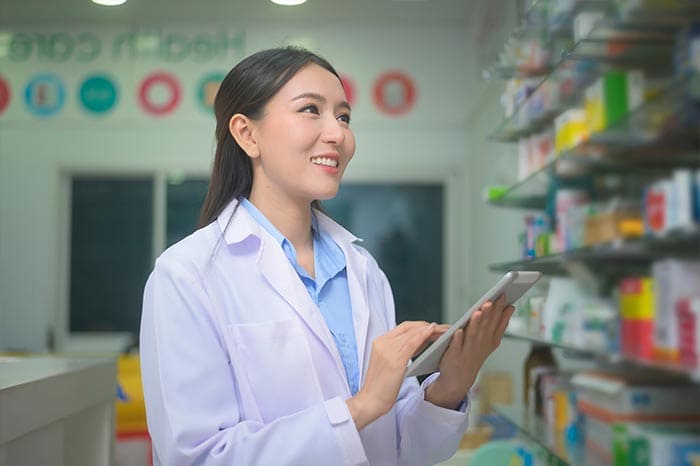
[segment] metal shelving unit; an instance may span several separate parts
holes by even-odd
[[[525,11],[520,25],[510,37],[509,47],[517,40],[538,38],[552,51],[550,61],[537,69],[512,66],[502,61],[484,75],[488,77],[529,77],[535,83],[525,97],[488,137],[490,141],[514,142],[546,130],[563,111],[583,104],[585,88],[604,72],[613,69],[640,69],[659,86],[654,96],[603,131],[592,134],[584,141],[552,158],[542,167],[516,183],[492,195],[487,201],[492,206],[552,211],[552,186],[567,178],[597,180],[605,177],[656,176],[678,167],[700,168],[700,103],[688,100],[690,84],[688,77],[672,75],[673,53],[678,31],[694,20],[700,20],[700,3],[696,0],[669,0],[660,8],[615,7],[614,1],[579,1],[573,10],[553,20],[549,13],[547,0],[534,0]],[[653,261],[661,258],[676,257],[700,259],[700,227],[693,230],[672,232],[661,237],[648,236],[592,246],[540,257],[493,264],[489,269],[501,272],[512,270],[536,270],[548,275],[567,275],[585,268],[611,283],[611,279],[630,273],[647,273]],[[610,465],[610,460],[597,457],[590,449],[573,447],[563,432],[553,432],[549,426],[524,407],[496,406],[495,410],[517,428],[521,434],[546,450],[550,456],[547,464],[582,466]],[[602,365],[633,365],[663,374],[679,375],[700,383],[700,369],[636,358],[603,349],[583,348],[564,342],[549,341],[508,332],[505,337],[563,349],[566,354],[584,354],[596,359]],[[584,37],[573,40],[573,17],[583,10],[605,12]],[[567,83],[553,107],[546,107],[547,86]]]
[[[676,364],[652,360],[646,360],[632,357],[616,352],[612,352],[604,348],[585,348],[571,344],[559,342],[546,341],[536,337],[510,332],[506,332],[505,337],[529,342],[538,345],[544,345],[558,348],[570,353],[588,355],[596,358],[607,363],[614,364],[622,363],[661,371],[670,372],[688,377],[689,379],[700,383],[700,369],[692,368]]]
[[[587,449],[574,447],[567,442],[564,432],[554,432],[546,423],[522,406],[500,405],[495,405],[494,410],[517,428],[520,433],[549,452],[548,464],[562,466],[606,466],[610,464]]]
[[[631,270],[646,271],[650,263],[655,260],[666,257],[700,258],[700,232],[694,230],[673,232],[667,235],[656,237],[652,236],[598,245],[531,259],[526,259],[493,264],[491,270],[501,272],[512,270],[530,270],[539,271],[549,275],[569,275],[567,265],[572,263],[579,262],[594,266],[602,272],[612,275],[617,275]]]
[[[568,171],[577,175],[614,173],[631,169],[636,171],[663,170],[679,166],[700,167],[700,120],[693,116],[693,111],[700,111],[692,108],[686,97],[688,88],[686,79],[671,80],[662,92],[605,130],[591,135],[588,139],[565,151],[523,180],[511,186],[498,198],[488,200],[491,204],[499,206],[545,209],[547,190],[553,176],[561,172],[561,166],[566,165]]]

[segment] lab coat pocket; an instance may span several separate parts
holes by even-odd
[[[232,355],[241,367],[253,393],[264,422],[269,422],[280,417],[297,412],[322,401],[319,387],[314,377],[315,372],[307,339],[303,329],[298,321],[290,319],[279,321],[272,321],[231,325],[231,333],[236,353]]]

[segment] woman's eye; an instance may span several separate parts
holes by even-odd
[[[350,123],[351,118],[349,114],[342,114],[337,117],[338,120],[348,124]]]
[[[311,104],[304,107],[300,110],[300,112],[311,113],[315,114],[319,114],[318,106]]]

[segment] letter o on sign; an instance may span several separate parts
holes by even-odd
[[[8,106],[10,102],[10,89],[4,78],[0,75],[0,113],[1,115]]]
[[[177,107],[181,97],[181,89],[177,80],[170,74],[163,72],[153,73],[143,80],[139,88],[139,100],[143,108],[152,115],[161,116],[171,112]],[[167,91],[168,95],[163,97],[162,102],[154,102],[152,93],[153,87],[164,87]]]
[[[356,92],[354,83],[352,79],[346,75],[341,74],[340,79],[347,98],[348,102],[351,106],[354,105],[355,101]]]
[[[377,107],[382,113],[393,116],[401,115],[409,112],[415,103],[416,97],[415,87],[412,80],[404,73],[397,71],[389,71],[379,76],[373,88],[373,94],[374,102]]]

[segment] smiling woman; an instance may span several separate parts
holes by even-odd
[[[140,341],[143,387],[155,465],[224,464],[268,465],[433,464],[453,455],[466,428],[467,393],[492,347],[482,343],[500,340],[512,310],[499,303],[487,303],[474,313],[468,332],[457,331],[441,362],[441,370],[418,385],[416,377],[404,377],[409,359],[448,327],[421,321],[396,322],[392,292],[384,272],[353,235],[315,207],[318,201],[333,198],[356,148],[350,124],[350,109],[339,75],[326,60],[302,48],[278,48],[255,53],[237,64],[224,79],[215,98],[217,148],[199,230],[168,248],[157,260],[144,294]]]

